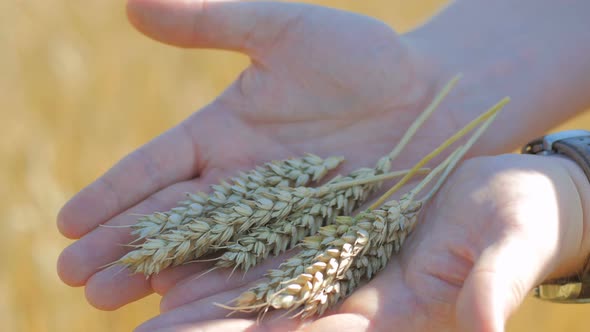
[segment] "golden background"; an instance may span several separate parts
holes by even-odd
[[[0,105],[2,133],[0,141],[0,331],[127,331],[157,313],[158,299],[154,296],[115,312],[100,312],[86,303],[82,289],[69,288],[60,282],[54,269],[59,251],[69,243],[58,234],[55,225],[56,212],[70,196],[101,174],[121,157],[178,122],[211,100],[232,80],[247,63],[245,57],[225,52],[180,50],[156,43],[140,35],[127,24],[123,1],[80,1],[0,0]],[[529,299],[509,324],[508,331],[586,331],[590,325],[590,306],[557,306]],[[313,2],[363,13],[380,18],[402,32],[426,19],[446,1],[334,1]],[[590,128],[590,115],[576,120],[577,126]]]

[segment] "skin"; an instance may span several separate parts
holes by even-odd
[[[419,29],[400,37],[383,23],[367,17],[326,8],[288,3],[228,1],[133,0],[128,2],[129,21],[143,33],[159,41],[182,47],[229,49],[243,53],[253,60],[240,77],[209,105],[128,156],[70,200],[58,215],[58,226],[63,235],[78,240],[63,251],[58,263],[59,276],[70,286],[85,286],[88,302],[100,309],[113,310],[156,291],[163,295],[161,314],[137,330],[280,330],[298,327],[299,321],[276,318],[255,326],[255,317],[241,315],[225,320],[226,311],[212,306],[212,302],[228,302],[282,258],[264,264],[245,275],[227,279],[227,271],[214,272],[195,281],[195,277],[210,266],[200,263],[170,269],[150,279],[121,272],[119,267],[100,268],[123,255],[129,249],[119,245],[133,240],[126,230],[97,226],[133,224],[132,214],[170,209],[186,191],[206,191],[211,183],[262,162],[312,152],[322,156],[343,155],[348,159],[342,173],[384,155],[439,89],[454,73],[463,72],[463,80],[398,159],[395,168],[406,168],[470,120],[507,94],[514,100],[471,152],[471,157],[507,152],[590,105],[590,99],[582,88],[590,85],[590,60],[577,55],[589,48],[588,23],[579,13],[590,6],[586,1],[572,1],[568,7],[548,1],[494,2],[474,1],[456,2]],[[461,166],[426,209],[423,219],[405,249],[380,275],[323,318],[307,323],[306,330],[390,330],[393,325],[404,331],[439,330],[502,331],[507,318],[522,301],[528,290],[546,278],[571,274],[580,269],[590,248],[587,223],[589,187],[583,173],[573,162],[562,158],[509,155],[472,159]],[[554,14],[565,19],[556,26],[544,24]],[[459,28],[477,21],[477,29]],[[556,46],[546,48],[548,39]]]

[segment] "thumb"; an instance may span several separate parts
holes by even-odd
[[[504,332],[504,325],[509,317],[519,306],[532,288],[548,278],[571,275],[579,270],[580,265],[587,250],[583,250],[584,218],[582,200],[576,185],[586,180],[581,174],[573,180],[569,172],[564,171],[562,161],[568,168],[571,163],[564,159],[545,159],[539,164],[516,164],[520,169],[510,168],[510,172],[500,171],[486,187],[491,190],[478,192],[481,212],[487,211],[485,206],[491,206],[493,211],[479,234],[480,254],[474,259],[474,265],[464,283],[457,300],[456,308],[457,322],[464,331]],[[537,158],[527,158],[522,160],[536,162]]]
[[[182,47],[209,48],[233,50],[243,52],[251,55],[269,46],[278,39],[290,23],[297,20],[303,10],[310,6],[294,4],[269,2],[247,2],[232,0],[128,0],[127,11],[130,22],[141,32],[152,38],[165,43]]]
[[[530,290],[537,284],[542,281],[547,272],[545,271],[550,263],[549,255],[540,254],[538,248],[530,243],[536,242],[524,237],[513,236],[500,241],[484,250],[465,282],[458,298],[457,309],[457,320],[463,331],[476,331],[495,332],[504,331],[505,322],[524,300]]]

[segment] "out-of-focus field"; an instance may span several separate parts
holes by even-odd
[[[56,277],[55,264],[59,251],[69,243],[58,234],[54,222],[57,211],[67,198],[105,171],[119,158],[176,123],[212,99],[236,76],[246,63],[246,58],[224,52],[179,50],[161,45],[141,36],[128,25],[124,13],[124,1],[0,1],[0,109],[2,129],[0,150],[0,331],[127,331],[157,313],[158,299],[153,297],[115,312],[100,312],[86,303],[83,290],[66,287]],[[588,306],[554,306],[530,300],[511,321],[509,331],[587,331],[580,318],[590,314]],[[382,1],[335,0],[314,2],[365,13],[383,19],[400,31],[407,30],[432,14],[445,1]],[[590,127],[590,117],[577,120],[580,126]]]

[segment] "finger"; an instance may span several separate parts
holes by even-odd
[[[227,319],[207,321],[199,323],[187,324],[173,326],[156,329],[155,332],[214,332],[223,331],[242,332],[270,332],[299,331],[301,327],[312,321],[304,322],[294,319],[277,319],[273,317],[284,314],[281,312],[272,312],[261,322],[257,322],[256,319]],[[330,331],[334,329],[328,329],[320,331]],[[352,329],[349,331],[358,331]]]
[[[225,319],[231,311],[220,307],[214,304],[219,303],[226,304],[238,297],[244,291],[253,286],[253,283],[239,288],[184,305],[173,310],[160,315],[146,322],[137,328],[134,332],[159,331],[248,331],[252,332],[259,331],[294,331],[301,327],[314,322],[314,317],[303,321],[296,319],[289,319],[290,315],[281,310],[272,310],[259,317],[257,313],[242,313],[238,312],[231,315],[233,319]]]
[[[58,227],[63,235],[70,238],[79,238],[86,234],[97,226],[141,201],[151,194],[174,183],[194,177],[202,168],[203,160],[198,152],[201,146],[206,146],[215,135],[215,131],[207,128],[215,127],[214,119],[206,109],[194,115],[197,119],[192,117],[140,148],[123,159],[106,173],[72,198],[60,211],[57,219]]]
[[[169,292],[172,288],[184,280],[192,276],[198,275],[206,271],[210,266],[209,264],[197,263],[189,263],[191,264],[182,265],[166,269],[155,275],[150,278],[151,286],[154,291],[162,296]]]
[[[509,241],[487,249],[483,254],[466,281],[463,290],[459,296],[457,310],[459,323],[465,331],[504,331],[505,322],[509,316],[522,302],[531,288],[537,283],[543,272],[539,267],[543,266],[534,258],[538,256],[538,252],[526,248],[522,241]]]
[[[475,265],[465,281],[463,288],[459,294],[457,307],[458,323],[467,331],[504,331],[504,326],[507,319],[520,305],[530,290],[544,278],[550,270],[559,240],[558,222],[554,221],[548,223],[542,222],[549,219],[556,220],[558,213],[554,204],[548,203],[542,208],[533,205],[529,210],[541,213],[530,214],[528,220],[535,220],[534,230],[530,229],[512,229],[506,230],[506,235],[500,237],[485,249],[476,261]],[[549,206],[553,206],[553,211],[545,208]]]
[[[207,273],[208,269],[214,264],[199,263],[201,271],[188,276],[176,285],[170,288],[161,301],[161,311],[166,312],[183,305],[192,302],[212,296],[217,293],[220,293],[244,286],[263,277],[264,273],[270,269],[275,268],[288,257],[294,254],[293,251],[286,254],[266,259],[264,262],[245,272],[239,270],[232,272],[231,269],[224,269],[214,270]],[[167,276],[156,276],[159,278]],[[201,275],[203,273],[207,274]]]
[[[319,319],[301,331],[308,332],[339,331],[368,331],[371,324],[367,318],[361,315],[349,313],[347,314],[338,314],[329,316]],[[387,329],[392,327],[390,325]]]
[[[146,331],[163,332],[208,332],[229,331],[237,332],[244,331],[252,331],[252,328],[256,328],[256,321],[253,319],[225,319],[223,320],[209,321],[198,324],[193,324],[179,325],[160,328],[153,330],[147,330],[144,328],[135,331],[148,332]]]
[[[121,271],[121,266],[115,266],[101,271],[102,267],[115,261],[131,250],[126,244],[132,242],[135,238],[130,233],[129,228],[99,227],[65,249],[58,259],[58,274],[65,283],[74,286],[87,285],[86,295],[90,304],[105,310],[113,310],[153,293],[151,279],[158,279],[157,275],[147,280],[144,275],[133,275],[126,269]],[[104,226],[125,226],[135,223],[137,214],[153,213],[153,211],[165,211],[175,206],[184,197],[184,193],[189,192],[207,191],[211,183],[215,182],[219,178],[226,178],[229,171],[213,171],[204,178],[178,183],[158,192],[131,209],[107,222]],[[170,283],[180,280],[185,274],[163,273],[171,278]],[[195,271],[195,263],[177,268],[182,272]],[[112,292],[101,290],[113,289]]]
[[[171,311],[162,314],[146,322],[136,329],[137,332],[153,331],[159,329],[173,326],[199,322],[209,320],[221,319],[228,315],[230,311],[215,305],[215,303],[226,304],[237,298],[243,292],[251,286],[247,285],[227,292],[219,293],[209,297],[183,305]],[[245,313],[236,313],[231,317],[238,318],[252,317],[256,315]]]
[[[252,55],[259,51],[267,48],[277,41],[290,25],[301,17],[301,13],[310,7],[305,5],[267,2],[258,2],[195,0],[191,1],[181,0],[129,0],[127,7],[129,20],[139,30],[148,36],[162,42],[183,47],[214,48],[240,51]]]
[[[156,193],[140,203],[115,217],[106,223],[104,227],[98,227],[65,249],[61,254],[58,261],[58,272],[62,280],[67,284],[73,286],[83,286],[91,275],[100,271],[102,267],[115,261],[132,249],[125,245],[129,243],[135,238],[131,235],[129,228],[111,227],[107,226],[126,226],[135,224],[138,214],[149,214],[155,211],[166,211],[175,206],[184,196],[185,192],[203,191],[207,188],[208,184],[200,180],[193,180],[176,184]]]
[[[85,289],[85,294],[88,302],[100,310],[115,310],[127,304],[138,300],[151,294],[152,292],[148,279],[143,274],[134,274],[129,270],[120,266],[112,266],[91,276]]]

